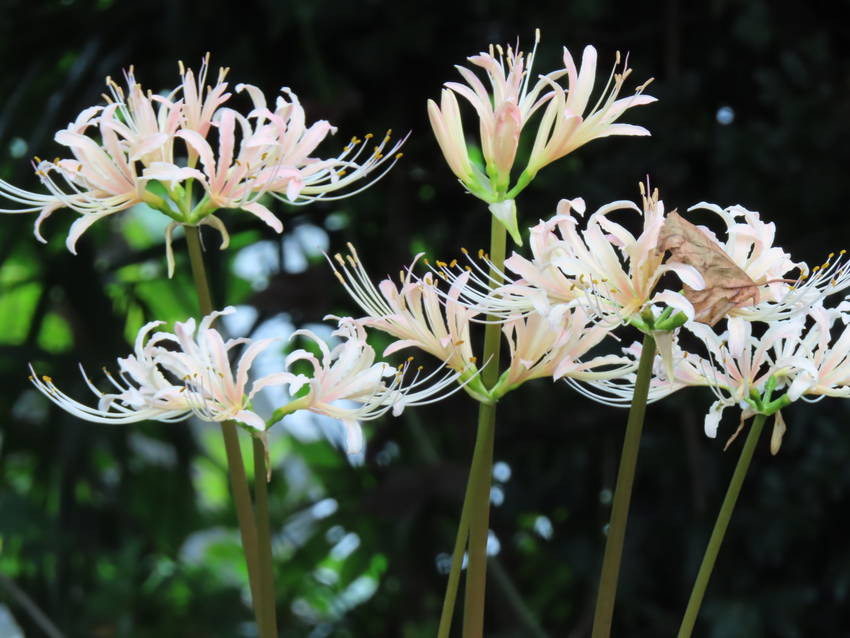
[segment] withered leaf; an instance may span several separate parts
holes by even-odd
[[[674,210],[668,214],[660,231],[656,250],[660,253],[670,251],[669,261],[687,264],[698,270],[705,281],[705,288],[699,291],[684,285],[684,295],[694,306],[695,320],[712,326],[734,309],[759,303],[759,284],[751,279],[746,272],[736,265],[706,233],[686,220]]]

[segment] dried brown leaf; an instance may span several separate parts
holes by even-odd
[[[662,253],[669,250],[670,256],[668,260],[690,265],[699,271],[705,282],[705,288],[699,291],[684,285],[684,295],[694,306],[695,320],[712,326],[734,309],[759,303],[759,283],[754,281],[730,259],[708,234],[686,220],[674,210],[668,214],[660,231],[656,250]]]

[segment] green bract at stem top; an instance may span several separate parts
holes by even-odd
[[[150,180],[143,196],[144,202],[152,208],[164,214],[179,223],[189,225],[195,225],[205,218],[214,213],[221,208],[213,202],[207,194],[192,207],[192,179],[186,181],[185,187],[179,184],[169,187],[164,183],[157,180]]]

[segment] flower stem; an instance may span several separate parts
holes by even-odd
[[[717,518],[693,587],[677,638],[689,638],[692,633],[709,580],[746,475],[759,437],[762,431],[766,417],[763,413],[755,417],[741,452]]]
[[[448,579],[438,631],[438,638],[449,638],[455,606],[459,582],[463,556],[466,550],[469,533],[469,506],[472,482],[468,481],[452,557],[452,561]]]
[[[496,404],[479,403],[479,414],[477,435],[468,482],[467,495],[469,514],[468,564],[466,580],[463,631],[463,638],[481,638],[483,634],[487,558],[486,553],[489,528],[490,494],[490,483],[492,473]],[[495,323],[487,323],[485,332],[481,379],[486,388],[491,389],[499,379],[500,325]],[[491,222],[490,259],[492,266],[490,274],[493,279],[490,287],[495,287],[502,271],[506,249],[506,230],[503,224],[492,217]]]
[[[254,476],[255,486],[255,523],[257,532],[261,610],[267,635],[271,638],[278,638],[277,626],[275,589],[268,508],[267,471],[266,457],[267,451],[265,444],[259,437],[253,437]]]
[[[593,625],[592,638],[609,638],[611,631],[613,614],[633,483],[652,370],[652,364],[655,354],[655,341],[651,335],[645,333],[632,402],[629,413],[614,494],[610,523],[608,528]]]
[[[226,452],[229,477],[237,514],[243,548],[248,569],[249,581],[256,620],[264,638],[261,605],[257,537],[253,509],[236,427],[232,421],[223,421],[221,427]],[[198,226],[184,226],[193,278],[198,297],[201,314],[206,315],[212,312],[213,308],[202,252]]]

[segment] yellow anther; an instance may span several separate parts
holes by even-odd
[[[461,251],[464,255],[468,255],[468,251],[465,247],[461,247]]]
[[[368,140],[375,136],[371,133],[369,133],[364,136],[364,139]]]
[[[438,260],[434,263],[440,268],[445,268],[447,267],[447,263],[441,260]]]
[[[404,156],[402,152],[398,152],[395,156],[396,161],[397,160]]]
[[[465,265],[464,268],[466,271],[471,272],[472,270],[471,266],[467,265]]]
[[[49,384],[51,384],[53,383],[53,379],[49,376],[47,375],[43,375],[42,380],[43,378],[43,381]]]
[[[449,265],[450,268],[454,268],[456,267],[458,263],[457,259],[452,259]]]

